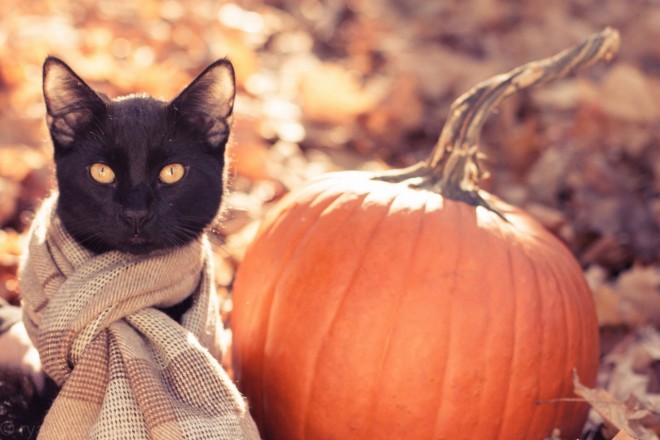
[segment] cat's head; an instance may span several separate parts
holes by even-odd
[[[57,211],[67,231],[81,244],[97,253],[113,250],[134,253],[142,253],[182,245],[197,237],[218,213],[223,193],[225,160],[225,149],[229,134],[235,91],[234,70],[229,60],[219,60],[209,66],[172,101],[166,102],[142,95],[134,95],[112,100],[94,91],[61,60],[50,56],[44,63],[43,88],[47,111],[47,121],[53,142],[59,195]]]

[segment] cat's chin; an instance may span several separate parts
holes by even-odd
[[[111,251],[117,251],[137,255],[144,255],[152,252],[161,250],[166,248],[166,246],[148,240],[141,237],[138,239],[130,239],[121,242],[110,244],[106,244],[94,243],[94,244],[82,242],[83,246],[95,253],[100,254]]]
[[[117,248],[121,251],[132,254],[141,255],[147,254],[162,249],[163,247],[156,244],[145,239],[135,240],[137,239],[130,239],[129,242]]]
[[[141,236],[135,235],[137,236],[132,236],[128,241],[128,242],[130,246],[142,246],[147,245],[151,242],[146,238]]]
[[[161,243],[151,240],[143,236],[134,236],[121,238],[117,237],[113,239],[99,240],[91,240],[84,236],[77,236],[73,233],[74,239],[84,247],[96,254],[101,254],[112,251],[116,251],[139,255],[147,254],[159,250],[169,247]]]
[[[129,238],[125,244],[121,246],[120,250],[133,254],[145,254],[153,251],[158,249],[158,246],[157,246],[146,238],[139,236],[134,236]]]

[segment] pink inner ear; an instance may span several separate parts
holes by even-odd
[[[52,134],[58,139],[58,141],[64,145],[68,145],[72,143],[74,139],[74,131],[72,127],[68,125],[65,119],[61,118],[54,118],[48,114],[47,118],[47,122]]]
[[[79,94],[80,84],[68,69],[58,63],[50,63],[47,67],[46,73],[44,79],[44,93],[46,100],[46,104],[50,113],[55,116],[58,116],[69,107],[76,103],[80,98]]]
[[[52,134],[61,144],[67,145],[73,142],[76,127],[89,122],[92,117],[93,108],[104,104],[97,94],[90,88],[72,71],[61,61],[54,59],[48,59],[45,64],[43,91],[47,109],[47,121]]]
[[[227,60],[218,60],[201,73],[170,105],[178,112],[192,125],[205,135],[209,144],[218,147],[223,146],[229,134],[235,94],[235,84],[233,67]]]
[[[231,115],[233,108],[235,93],[235,86],[233,72],[227,65],[223,64],[217,66],[207,73],[209,86],[205,97],[206,101],[203,106],[212,111],[212,113],[225,118]]]

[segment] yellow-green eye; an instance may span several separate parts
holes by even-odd
[[[115,182],[115,174],[113,170],[106,164],[102,163],[94,163],[89,170],[91,177],[96,181],[103,184],[109,184]]]
[[[161,171],[159,177],[162,182],[168,184],[172,184],[178,182],[183,177],[185,173],[185,169],[183,165],[178,163],[173,163],[164,167]]]

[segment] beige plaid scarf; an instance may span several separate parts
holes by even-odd
[[[40,439],[259,439],[258,433],[241,396],[213,355],[205,347],[214,347],[220,323],[212,275],[212,256],[206,238],[178,249],[141,256],[112,252],[96,255],[81,247],[64,229],[55,212],[57,193],[45,202],[35,218],[30,234],[28,248],[20,267],[20,284],[26,329],[39,352],[45,370],[62,388],[51,408],[40,431]],[[156,307],[173,306],[193,293],[193,305],[183,316],[181,326]]]

